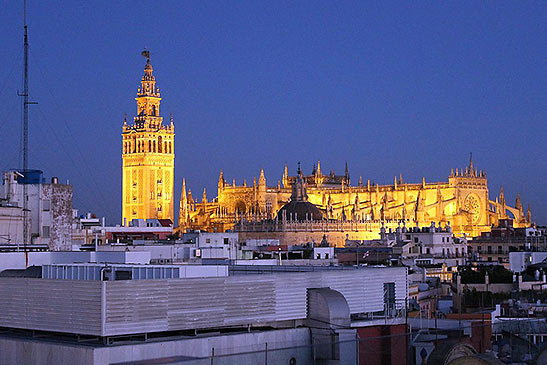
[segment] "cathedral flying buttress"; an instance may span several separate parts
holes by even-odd
[[[255,177],[252,185],[231,183],[226,182],[222,170],[219,175],[217,197],[208,201],[205,192],[201,202],[195,201],[184,185],[180,204],[179,229],[198,229],[214,231],[222,231],[239,226],[237,222],[278,222],[280,218],[277,213],[284,206],[291,201],[293,185],[298,181],[305,185],[306,199],[321,211],[323,222],[349,222],[362,223],[362,229],[377,229],[365,222],[403,222],[408,225],[428,226],[433,222],[450,226],[455,234],[462,235],[475,236],[497,224],[500,219],[511,218],[516,226],[527,226],[531,224],[531,212],[525,215],[518,195],[515,208],[507,206],[503,192],[493,201],[489,199],[486,173],[476,169],[471,158],[469,164],[465,169],[452,170],[446,182],[427,183],[424,176],[421,183],[408,183],[400,176],[390,185],[379,185],[367,180],[365,185],[361,176],[357,185],[352,187],[347,163],[343,175],[338,175],[333,171],[326,174],[322,172],[320,162],[314,165],[310,175],[303,175],[299,166],[297,175],[290,177],[286,164],[281,178],[275,186],[267,186],[264,171],[260,171],[258,182]],[[376,233],[366,232],[368,238]]]

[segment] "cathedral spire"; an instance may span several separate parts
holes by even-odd
[[[499,198],[501,204],[504,205],[505,205],[505,199],[503,185],[501,185],[500,193]]]
[[[288,177],[288,170],[287,163],[285,163],[283,176],[282,179],[283,187],[286,188],[287,188],[289,184]]]
[[[223,170],[221,169],[220,171],[218,183],[218,190],[220,193],[223,189],[225,185],[225,183],[223,174]]]
[[[186,187],[185,180],[183,177],[182,187],[181,198],[179,208],[179,219],[178,223],[179,225],[179,229],[185,228],[184,227],[187,221],[188,213],[188,202],[186,192]]]
[[[264,169],[261,169],[259,177],[259,185],[261,186],[265,186],[266,184],[266,180],[265,176]]]
[[[521,201],[520,193],[517,193],[515,205],[515,208],[521,212],[522,214],[523,209]]]
[[[472,152],[470,152],[470,157],[468,170],[470,175],[473,175],[474,174],[474,170],[472,156]]]
[[[347,185],[350,185],[350,177],[348,168],[348,164],[346,160],[345,167],[345,177]]]

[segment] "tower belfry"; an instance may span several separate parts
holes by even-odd
[[[150,58],[150,52],[146,50],[141,53],[147,60],[141,80],[141,85],[137,91],[137,115],[133,118],[133,123],[128,123],[125,119],[122,128],[122,158],[123,162],[122,191],[122,222],[126,224],[133,219],[148,219],[153,218],[173,220],[173,199],[174,161],[174,125],[171,117],[169,125],[164,125],[159,111],[161,99],[159,90],[156,86],[156,82]]]

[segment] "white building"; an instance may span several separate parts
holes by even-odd
[[[23,242],[24,219],[23,214],[23,197],[25,184],[27,189],[28,205],[29,212],[28,216],[29,222],[30,240],[29,245],[46,245],[52,250],[71,250],[72,203],[73,191],[72,186],[67,184],[59,184],[57,178],[52,178],[51,183],[46,183],[40,170],[29,170],[24,173],[13,169],[4,173],[0,194],[0,235],[2,243],[15,246]]]
[[[190,243],[195,247],[192,251],[191,258],[214,259],[236,259],[241,258],[237,253],[239,250],[238,233],[230,232],[217,232],[213,233],[205,232],[191,232],[183,234],[182,239],[185,243]]]

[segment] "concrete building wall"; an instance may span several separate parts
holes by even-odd
[[[104,365],[145,360],[151,360],[172,357],[181,357],[181,363],[200,365],[208,365],[212,363],[210,357],[214,348],[215,357],[213,361],[216,364],[265,364],[267,355],[267,364],[289,364],[291,358],[295,359],[297,364],[313,364],[309,329],[305,328],[289,329],[194,338],[105,347],[97,347],[69,344],[50,341],[15,338],[0,337],[0,364],[33,364],[40,365],[44,364],[69,365],[77,364],[86,365]],[[194,361],[182,362],[184,356],[196,358]],[[267,344],[268,350],[266,355],[265,349]]]
[[[71,240],[72,226],[72,209],[73,189],[71,185],[54,183],[48,184],[41,182],[26,184],[27,190],[30,226],[31,243],[42,244],[47,244],[51,250],[55,251],[70,250],[72,244]],[[24,185],[17,182],[18,173],[11,171],[4,172],[4,179],[2,187],[1,196],[4,199],[11,205],[23,207],[23,195]],[[41,180],[41,172],[39,175]],[[23,220],[22,215],[20,220]]]
[[[23,219],[22,208],[19,207],[3,206],[0,209],[0,244],[19,244],[23,242]]]
[[[43,222],[41,236],[47,239],[46,234],[43,227],[46,227],[49,223],[49,240],[48,244],[51,251],[66,251],[71,250],[72,246],[71,234],[72,232],[72,210],[73,190],[72,185],[58,184],[42,184],[43,201],[49,201],[49,211],[46,210],[47,206],[42,205]]]
[[[103,262],[127,264],[146,264],[150,263],[150,253],[146,252],[79,252],[68,251],[64,252],[29,252],[25,254],[24,252],[6,252],[0,253],[0,271],[8,269],[25,269],[27,259],[28,261],[28,266],[40,266],[50,264],[62,264],[96,262],[99,263]]]

